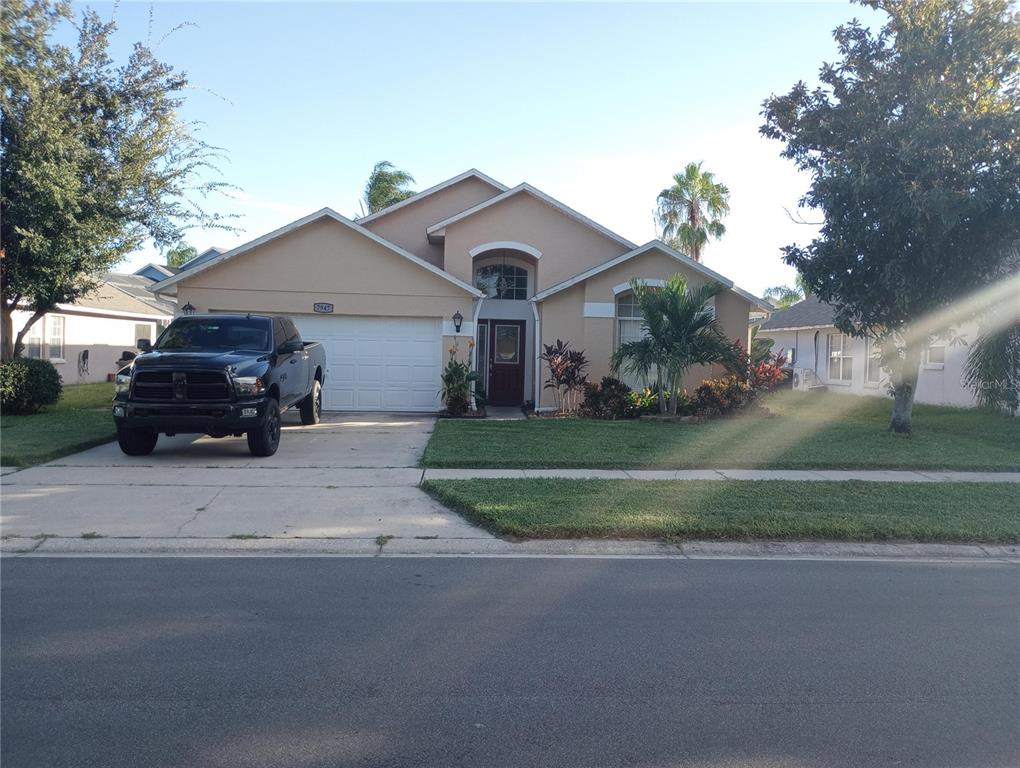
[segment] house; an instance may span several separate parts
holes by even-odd
[[[759,335],[773,339],[772,351],[785,354],[788,366],[793,369],[795,387],[824,387],[830,391],[857,395],[888,396],[889,373],[880,364],[879,351],[871,339],[851,337],[838,330],[833,323],[833,308],[812,296],[808,297],[786,309],[775,311],[760,327]],[[969,348],[964,344],[949,345],[939,339],[923,351],[915,400],[924,403],[958,406],[974,406],[974,393],[963,385],[962,380]],[[966,324],[956,330],[962,340],[974,340],[977,335],[977,324]]]
[[[303,336],[325,344],[328,365],[324,409],[436,411],[439,407],[440,372],[451,350],[462,359],[473,354],[490,403],[515,406],[532,400],[542,409],[554,408],[553,392],[542,387],[548,374],[539,358],[543,345],[562,339],[588,355],[592,381],[610,373],[609,357],[620,341],[640,335],[640,322],[629,284],[632,277],[656,285],[679,271],[694,285],[718,281],[726,289],[715,298],[715,312],[727,334],[746,343],[749,311],[763,302],[735,286],[732,281],[655,240],[640,247],[526,183],[510,188],[473,169],[354,222],[327,207],[241,246],[186,267],[151,287],[158,295],[176,293],[178,306],[205,312],[266,312],[292,315]],[[697,385],[708,370],[691,371],[690,385]]]
[[[149,289],[154,281],[142,275],[106,273],[96,291],[70,304],[58,304],[56,309],[35,322],[24,338],[24,356],[49,359],[55,366],[65,384],[105,381],[118,370],[117,362],[127,352],[134,352],[139,337],[155,340],[157,333],[172,320],[175,309],[173,302],[156,296]],[[31,313],[18,309],[13,314],[13,328],[21,330]]]

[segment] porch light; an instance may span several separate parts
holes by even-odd
[[[193,315],[196,311],[196,307],[189,302],[182,307],[181,306],[181,311],[186,315]]]
[[[456,333],[460,333],[462,325],[464,318],[459,310],[455,312],[452,318],[454,325]]]

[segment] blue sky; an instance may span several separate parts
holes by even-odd
[[[728,235],[708,248],[705,263],[753,291],[792,280],[793,271],[781,263],[779,246],[810,239],[813,229],[786,217],[806,187],[806,179],[779,157],[780,145],[758,137],[760,102],[772,92],[784,92],[800,78],[812,83],[822,62],[836,57],[831,29],[856,15],[874,26],[879,22],[869,10],[846,3],[486,4],[190,3],[153,4],[153,42],[181,23],[190,22],[158,43],[158,56],[190,74],[192,86],[183,117],[204,122],[202,137],[228,151],[222,178],[241,189],[231,199],[213,198],[209,207],[242,215],[239,233],[195,231],[188,238],[197,247],[237,245],[326,205],[353,216],[368,172],[376,160],[386,159],[413,173],[421,190],[473,166],[511,186],[525,180],[632,240],[643,243],[655,236],[652,217],[655,196],[687,161],[700,160],[732,189]],[[148,35],[150,4],[89,4],[106,17],[116,13],[115,51],[121,57]],[[160,257],[150,250],[131,256],[123,270]]]

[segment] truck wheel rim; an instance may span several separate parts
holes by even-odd
[[[270,441],[275,444],[278,441],[280,433],[280,421],[279,412],[274,409],[270,414],[268,427]]]
[[[314,404],[315,414],[317,421],[321,414],[321,410],[322,394],[321,389],[319,389],[316,396]]]

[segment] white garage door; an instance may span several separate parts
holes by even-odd
[[[442,350],[441,323],[440,319],[298,315],[293,318],[304,340],[320,341],[325,348],[327,369],[323,400],[324,410],[437,411],[441,406],[439,397]]]

